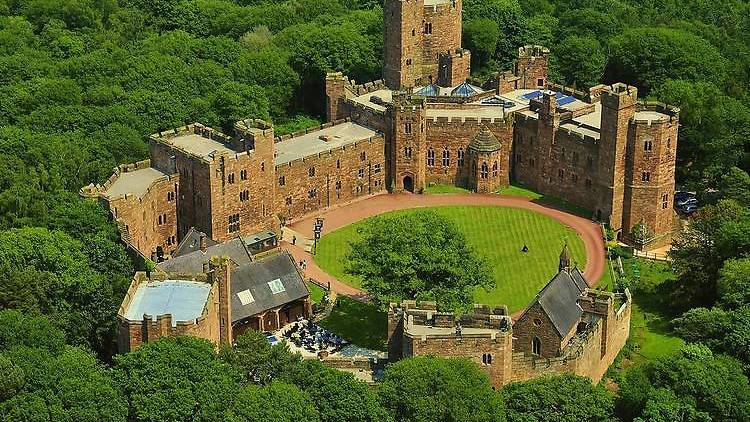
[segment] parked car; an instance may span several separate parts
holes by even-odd
[[[696,197],[695,193],[683,191],[676,191],[674,195],[674,199],[675,203],[691,198],[696,198]]]
[[[689,198],[679,199],[681,200],[675,199],[675,205],[679,207],[682,207],[688,205],[697,205],[698,201],[695,197],[687,197]]]
[[[686,204],[686,205],[679,207],[678,208],[678,212],[679,211],[686,215],[690,215],[697,210],[697,205],[695,204]]]

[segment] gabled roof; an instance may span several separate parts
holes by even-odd
[[[252,255],[248,250],[243,241],[239,237],[226,242],[209,246],[205,252],[199,249],[164,261],[157,264],[157,268],[166,272],[186,274],[195,274],[203,272],[203,263],[208,261],[212,256],[228,256],[237,266],[249,264],[254,261]]]
[[[578,268],[559,271],[553,278],[538,294],[532,305],[537,301],[552,322],[561,337],[565,337],[576,324],[579,320],[583,312],[577,302],[578,298],[588,286],[588,284]]]
[[[236,268],[231,275],[231,291],[232,321],[236,322],[260,313],[309,296],[309,291],[291,256],[287,251]]]
[[[172,257],[176,257],[196,251],[200,249],[200,241],[201,235],[205,237],[207,247],[217,245],[218,243],[198,230],[194,227],[191,227],[172,255]]]

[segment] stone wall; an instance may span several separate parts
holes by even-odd
[[[512,379],[512,349],[513,333],[509,330],[496,336],[484,335],[463,335],[459,337],[453,336],[440,337],[431,335],[425,338],[415,338],[411,336],[404,336],[404,350],[408,350],[411,356],[437,356],[449,358],[463,358],[468,359],[477,364],[489,377],[493,387],[500,388]]]
[[[427,119],[426,142],[427,152],[431,148],[435,154],[434,166],[425,159],[427,183],[453,184],[469,188],[471,184],[469,178],[471,167],[468,146],[471,141],[479,132],[484,125],[489,128],[502,144],[503,148],[499,155],[499,174],[504,175],[506,185],[509,172],[509,151],[511,146],[513,130],[512,122],[501,119],[478,119],[474,118],[454,119],[440,117]],[[443,154],[447,149],[449,156],[448,166],[443,166]],[[462,151],[464,155],[463,165],[459,166],[459,155]]]
[[[174,326],[171,314],[147,316],[140,320],[129,320],[124,316],[139,285],[151,282],[145,273],[139,272],[135,276],[118,311],[118,349],[120,353],[126,353],[135,349],[145,342],[153,341],[161,337],[168,336],[189,335],[206,339],[218,344],[220,338],[219,317],[219,303],[218,284],[212,285],[204,308],[200,316],[194,320],[188,321],[177,321]],[[153,276],[153,282],[165,279],[165,274]],[[198,280],[206,281],[205,275],[199,275]]]
[[[177,217],[175,193],[179,186],[179,177],[175,175],[164,177],[155,181],[141,197],[130,194],[104,200],[113,217],[123,223],[125,232],[123,238],[147,258],[151,258],[152,253],[160,247],[165,254],[171,253],[177,247]]]
[[[381,192],[385,189],[385,171],[384,140],[382,136],[376,136],[369,139],[330,150],[275,167],[276,178],[274,182],[276,191],[275,208],[277,213],[288,219],[298,218],[311,212],[348,202],[357,198]]]
[[[455,0],[449,3],[424,7],[421,28],[423,33],[422,60],[422,73],[423,83],[427,83],[430,79],[434,81],[438,81],[438,74],[439,54],[444,53],[452,53],[461,47],[462,27],[462,0]],[[466,64],[466,61],[458,60],[456,72],[458,76],[464,75],[468,77],[467,69],[460,67]],[[452,83],[445,86],[452,86]]]
[[[528,45],[519,48],[515,74],[519,77],[519,82],[518,87],[521,89],[534,89],[546,86],[548,79],[548,67],[549,49],[541,46],[532,45]]]

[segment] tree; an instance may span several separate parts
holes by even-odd
[[[636,375],[629,375],[630,382],[625,382],[620,385],[620,402],[617,407],[635,413],[633,416],[641,416],[641,412],[649,411],[643,415],[656,418],[656,409],[668,413],[674,411],[664,406],[675,407],[675,400],[699,421],[704,413],[713,420],[732,421],[747,420],[750,415],[750,385],[739,364],[734,359],[720,355],[715,355],[705,346],[697,344],[690,344],[683,347],[679,354],[661,357],[639,369],[633,369]],[[663,392],[658,392],[659,388],[671,390],[673,396]],[[651,406],[646,406],[649,400],[653,401]],[[641,382],[632,382],[639,378]]]
[[[399,361],[388,366],[385,372],[383,381],[379,389],[380,402],[394,415],[396,420],[406,422],[429,421],[500,421],[504,421],[502,400],[492,388],[486,375],[480,371],[476,364],[464,359],[447,359],[432,357],[416,357]]]
[[[570,374],[558,376],[550,376],[528,381],[513,383],[503,388],[502,394],[507,410],[507,417],[509,422],[519,421],[532,422],[585,421],[614,421],[613,409],[614,402],[612,397],[607,394],[601,386],[597,387],[592,384],[590,379]]]
[[[494,282],[483,260],[467,242],[464,236],[449,219],[436,213],[422,211],[372,219],[359,231],[360,239],[352,243],[351,251],[347,257],[346,272],[363,277],[363,288],[373,294],[375,299],[382,304],[408,299],[435,300],[443,307],[449,309],[465,308],[471,305],[475,287],[490,288]]]
[[[652,392],[640,417],[636,418],[633,422],[670,422],[674,421],[691,422],[710,422],[711,418],[706,412],[702,412],[695,409],[695,405],[688,399],[682,398],[678,398],[672,390],[665,388],[658,388]]]
[[[698,212],[691,224],[681,232],[673,242],[670,255],[673,259],[673,266],[679,277],[672,287],[670,294],[673,307],[679,310],[685,310],[695,306],[711,306],[716,299],[717,291],[716,285],[720,269],[726,260],[736,257],[745,256],[750,253],[750,210],[732,200],[723,200],[714,205],[706,206]]]
[[[91,269],[82,244],[61,231],[51,231],[41,228],[25,228],[0,231],[0,273],[5,278],[14,279],[0,297],[5,302],[0,305],[49,315],[52,320],[66,332],[68,341],[74,344],[87,346],[101,353],[109,350],[113,340],[116,312],[119,299],[115,299],[112,287],[102,275]],[[34,291],[34,298],[25,296]]]
[[[623,81],[641,87],[644,94],[664,83],[669,79],[677,79],[712,82],[720,86],[725,82],[726,72],[726,61],[719,51],[704,39],[683,31],[666,28],[636,28],[627,30],[620,35],[613,38],[610,43],[611,51],[607,71],[608,81]]]
[[[245,382],[260,384],[266,384],[278,379],[281,379],[289,373],[293,367],[299,364],[302,359],[300,355],[291,353],[288,347],[284,342],[271,346],[265,336],[260,331],[249,330],[235,339],[235,344],[231,347],[225,347],[221,350],[220,357],[242,375]]]
[[[274,382],[264,387],[254,386],[244,387],[238,394],[232,408],[226,411],[226,421],[233,422],[275,421],[282,422],[319,422],[319,416],[314,404],[308,396],[295,386],[279,382]]]
[[[730,309],[735,309],[744,306],[750,306],[750,258],[742,258],[738,259],[731,259],[725,262],[719,273],[718,288],[719,303],[724,307]]]
[[[486,18],[480,18],[463,23],[463,45],[471,51],[472,68],[479,68],[485,65],[494,57],[500,32],[497,22]]]
[[[354,378],[352,374],[326,367],[317,361],[306,360],[294,366],[294,370],[286,377],[287,381],[303,390],[312,400],[315,404],[319,413],[321,422],[335,422],[345,420],[351,422],[378,422],[391,420],[389,415],[379,403],[376,396],[367,384]]]
[[[463,16],[465,21],[469,22],[476,19],[489,19],[495,22],[500,30],[500,35],[497,42],[496,56],[503,67],[509,67],[512,62],[517,58],[517,50],[523,43],[525,22],[521,6],[517,0],[468,0],[463,2]]]
[[[156,341],[143,344],[133,352],[115,357],[115,378],[123,392],[127,395],[131,408],[130,416],[132,421],[211,421],[222,420],[221,416],[227,408],[231,408],[235,395],[240,390],[239,376],[228,364],[216,358],[213,344],[206,340],[190,337],[175,337],[173,338],[162,338]]]
[[[61,420],[94,421],[104,420],[125,421],[127,417],[127,401],[114,384],[109,373],[90,352],[65,345],[63,332],[58,329],[45,317],[27,316],[15,311],[0,311],[0,416],[5,421],[25,421],[30,420],[53,421]]]
[[[577,36],[573,35],[566,38],[560,42],[552,49],[552,55],[565,84],[574,86],[580,89],[585,89],[600,83],[606,63],[606,56],[598,41],[594,38]]]

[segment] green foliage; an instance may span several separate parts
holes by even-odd
[[[238,393],[232,408],[226,411],[226,421],[235,422],[268,421],[289,422],[319,422],[319,416],[314,404],[308,396],[295,386],[278,382],[274,382],[265,387],[252,386],[245,387]]]
[[[351,274],[361,276],[363,280],[363,287],[374,296],[379,303],[398,302],[403,299],[434,300],[447,309],[459,309],[471,306],[474,287],[491,288],[494,283],[484,261],[468,244],[464,236],[449,219],[433,212],[421,211],[412,214],[389,216],[373,220],[369,225],[361,227],[360,240],[353,243],[348,256],[346,271]]]
[[[26,228],[0,231],[0,272],[9,280],[0,296],[0,303],[3,308],[13,308],[28,312],[49,315],[56,325],[66,332],[68,341],[74,344],[86,346],[98,351],[105,351],[110,347],[114,334],[115,316],[119,298],[115,298],[111,282],[103,275],[92,269],[83,244],[61,231],[51,231],[41,228]]]
[[[743,306],[750,305],[750,258],[742,258],[740,259],[731,259],[725,262],[719,273],[720,277],[717,283],[719,302],[723,307],[730,309],[735,309]]]
[[[316,405],[319,413],[321,422],[335,422],[345,420],[351,422],[388,422],[391,418],[380,405],[374,393],[365,383],[354,378],[352,374],[326,367],[317,361],[307,360],[295,366],[287,380],[301,389],[309,396]]]
[[[717,291],[716,283],[719,278],[719,272],[726,260],[740,256],[746,256],[750,251],[750,209],[731,200],[723,200],[714,205],[706,206],[701,210],[690,225],[674,240],[670,255],[673,259],[673,266],[678,274],[678,279],[670,293],[675,308],[685,310],[693,306],[712,305],[716,299]]]
[[[226,363],[215,358],[214,346],[207,340],[190,337],[166,338],[141,345],[136,351],[115,357],[115,379],[122,390],[129,398],[130,406],[130,420],[139,421],[219,421],[225,409],[231,408],[235,395],[240,389],[239,374]]]
[[[597,387],[593,385],[589,379],[574,375],[561,375],[541,378],[529,381],[513,383],[507,386],[501,391],[507,411],[507,418],[509,422],[519,421],[532,422],[581,421],[613,421],[613,398],[607,394],[601,386]]]
[[[726,61],[718,50],[704,39],[683,31],[665,28],[638,28],[627,30],[610,41],[610,60],[607,68],[608,80],[621,81],[636,85],[646,93],[670,79],[677,79],[712,82],[719,85],[725,82],[726,74]]]
[[[683,408],[689,416],[698,421],[707,420],[705,414],[713,420],[739,421],[747,419],[750,415],[750,388],[747,377],[743,374],[740,366],[733,359],[722,356],[714,356],[707,347],[699,345],[689,345],[684,347],[680,355],[662,357],[646,366],[629,372],[620,387],[619,412],[623,417],[636,416],[658,418],[675,411],[676,407]]]
[[[471,422],[505,421],[502,400],[493,390],[486,375],[472,362],[462,359],[446,359],[431,357],[416,357],[402,360],[387,367],[383,381],[378,390],[381,402],[394,415],[396,420],[406,422],[433,421],[441,421],[445,420]]]
[[[497,41],[497,45],[495,53],[500,65],[504,68],[508,68],[512,62],[517,58],[517,50],[524,42],[525,31],[524,28],[524,19],[521,7],[517,0],[467,0],[463,2],[463,14],[465,22],[470,22],[477,19],[488,19],[496,23],[500,31],[500,35]]]
[[[472,68],[478,68],[487,64],[490,59],[492,59],[495,53],[500,32],[497,22],[487,18],[480,18],[463,23],[463,46],[467,48],[471,51]]]
[[[272,346],[261,332],[250,330],[235,339],[234,347],[225,347],[221,350],[220,357],[242,375],[245,382],[260,384],[267,384],[286,375],[291,369],[301,361],[301,355],[291,353],[284,342]]]
[[[88,421],[93,422],[102,420],[125,421],[127,417],[127,402],[112,380],[109,373],[91,353],[78,348],[69,347],[64,345],[64,334],[43,317],[26,317],[15,311],[0,311],[0,389],[0,417],[5,421],[25,421],[29,420],[52,421]]]
[[[562,81],[568,86],[572,86],[584,90],[599,83],[602,78],[607,58],[600,44],[596,39],[589,37],[583,37],[572,35],[555,44],[552,50],[553,63],[562,77]]]

